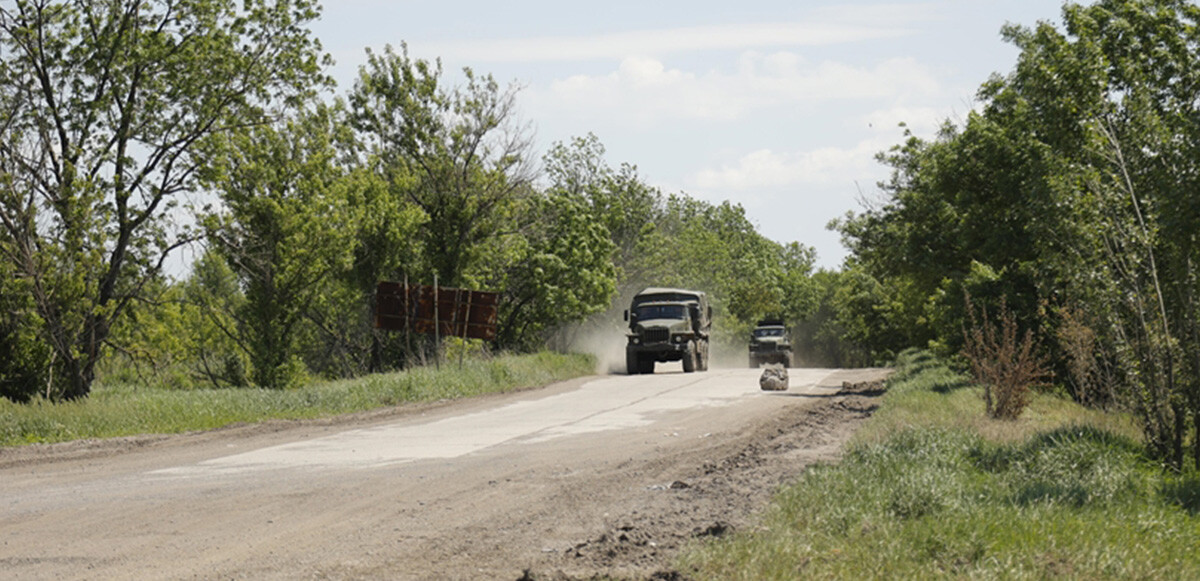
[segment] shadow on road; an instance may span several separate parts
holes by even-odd
[[[762,393],[766,395],[778,397],[812,398],[817,399],[825,399],[839,397],[840,393],[815,394],[780,391],[768,391],[764,390]]]

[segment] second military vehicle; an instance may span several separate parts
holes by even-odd
[[[711,328],[712,310],[705,292],[681,289],[650,287],[633,297],[630,310],[625,311],[625,319],[629,324],[626,352],[628,374],[653,374],[656,362],[682,361],[684,372],[704,371],[708,368],[709,354],[709,335]]]
[[[791,367],[793,359],[788,333],[783,321],[779,319],[765,319],[760,321],[752,333],[749,345],[749,364],[750,368],[756,368],[765,363],[776,363],[781,364],[785,367]]]

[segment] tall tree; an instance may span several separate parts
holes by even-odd
[[[194,367],[194,374],[201,382],[216,387],[244,387],[249,383],[248,370],[248,355],[240,348],[236,315],[243,311],[245,298],[236,275],[229,266],[227,261],[213,245],[193,263],[189,277],[181,285],[185,307],[193,310],[195,320],[187,331],[192,343],[191,363]]]
[[[53,395],[74,399],[88,394],[112,326],[142,294],[147,282],[160,274],[166,255],[189,237],[174,210],[181,194],[191,190],[199,162],[193,146],[202,139],[257,120],[262,105],[307,93],[323,82],[319,46],[304,27],[320,14],[316,0],[116,0],[103,2],[52,0],[13,0],[0,6],[0,203],[0,223],[7,235],[0,239],[0,251],[32,294],[36,314],[20,322],[34,329],[53,350],[53,366],[37,373],[54,381]]]
[[[1064,32],[1044,23],[1034,28],[1008,27],[1004,34],[1022,50],[1016,69],[991,90],[993,117],[1007,123],[1019,119],[1042,146],[1052,150],[1061,163],[1047,173],[1057,211],[1056,235],[1043,237],[1047,258],[1066,299],[1079,306],[1098,334],[1100,353],[1115,369],[1129,399],[1141,413],[1152,448],[1171,465],[1181,468],[1190,429],[1194,461],[1200,464],[1200,446],[1193,444],[1200,433],[1200,342],[1200,298],[1196,293],[1197,232],[1200,228],[1200,207],[1193,192],[1200,186],[1200,124],[1195,96],[1200,87],[1200,31],[1200,7],[1180,0],[1101,0],[1090,6],[1068,4],[1063,9]]]
[[[636,167],[626,163],[614,169],[605,160],[606,149],[596,135],[590,133],[586,136],[573,138],[570,143],[555,143],[543,158],[546,179],[552,190],[583,200],[590,206],[590,212],[596,221],[605,227],[614,246],[613,260],[618,272],[619,283],[630,296],[639,289],[630,288],[644,283],[643,278],[638,271],[638,247],[663,216],[664,199],[659,190],[646,183],[639,175]]]
[[[349,99],[354,126],[367,140],[372,151],[383,161],[387,177],[413,181],[403,188],[411,202],[424,212],[428,221],[421,230],[424,251],[441,284],[448,286],[461,285],[483,244],[500,234],[515,200],[528,191],[535,175],[531,162],[528,130],[516,120],[516,85],[502,89],[492,76],[479,76],[470,69],[464,69],[465,84],[450,89],[442,85],[441,63],[410,59],[403,44],[398,54],[389,45],[381,55],[370,52]]]
[[[224,210],[205,219],[209,240],[226,259],[243,287],[245,298],[237,315],[239,343],[251,359],[253,383],[268,388],[285,388],[302,376],[295,341],[298,325],[303,321],[306,310],[323,296],[334,277],[350,268],[358,220],[349,199],[358,194],[358,186],[348,169],[336,163],[339,122],[331,108],[320,106],[317,110],[280,123],[280,128],[266,125],[213,141],[213,162],[204,177],[221,195]]]
[[[51,352],[39,335],[41,328],[35,305],[28,285],[28,281],[16,276],[16,264],[0,259],[0,396],[18,402],[24,402],[46,389],[48,378],[42,377],[40,372],[48,367],[51,360]]]
[[[518,233],[505,239],[501,254],[508,259],[489,282],[502,290],[498,344],[506,348],[536,348],[545,344],[548,332],[565,323],[576,322],[609,306],[616,286],[616,270],[612,261],[614,246],[605,227],[597,221],[586,201],[580,197],[552,187],[548,192],[533,195],[523,201]]]

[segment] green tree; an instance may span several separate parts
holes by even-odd
[[[808,277],[816,299],[815,307],[800,318],[793,332],[793,350],[799,363],[804,366],[823,367],[854,367],[872,364],[876,362],[863,346],[870,343],[856,340],[849,327],[861,319],[843,305],[844,289],[849,283],[847,279],[857,275],[851,270],[831,270],[821,269]]]
[[[820,298],[820,286],[814,278],[814,267],[816,260],[815,249],[796,242],[792,242],[780,247],[780,265],[779,284],[783,293],[783,297],[780,314],[788,321],[798,321],[813,315],[819,306]]]
[[[615,282],[614,293],[598,311],[579,324],[560,325],[552,337],[556,345],[566,349],[597,337],[612,337],[622,334],[622,314],[633,294],[654,283],[640,271],[639,250],[653,231],[661,215],[663,197],[657,189],[645,183],[631,164],[622,164],[617,168],[611,167],[605,158],[606,150],[596,135],[590,133],[566,143],[555,143],[543,157],[544,179],[548,185],[546,196],[563,197],[583,202],[592,223],[604,229],[612,250],[608,259]]]
[[[644,182],[633,165],[623,164],[614,170],[604,158],[605,149],[594,133],[565,143],[555,143],[543,159],[551,189],[546,193],[582,202],[589,209],[590,219],[608,232],[616,281],[616,301],[585,325],[593,335],[620,330],[620,314],[635,293],[648,286],[679,286],[706,290],[714,299],[719,341],[743,345],[752,322],[765,315],[784,316],[797,321],[818,307],[818,291],[811,278],[815,256],[812,249],[796,243],[782,245],[764,238],[746,216],[743,207],[728,203],[712,204],[680,194],[663,197],[660,191]]]
[[[1200,209],[1193,193],[1200,183],[1197,145],[1200,131],[1194,94],[1200,82],[1197,72],[1200,9],[1190,3],[1171,0],[1104,0],[1087,7],[1068,3],[1063,9],[1064,33],[1044,23],[1034,29],[1011,27],[1005,33],[1023,52],[1016,68],[994,91],[998,113],[1020,112],[1039,132],[1039,139],[1064,160],[1051,180],[1058,205],[1070,211],[1061,221],[1057,238],[1048,238],[1049,258],[1071,307],[1079,306],[1098,333],[1100,357],[1113,364],[1131,402],[1140,410],[1152,448],[1173,466],[1182,467],[1188,430],[1192,430],[1193,463],[1200,466],[1200,361],[1194,354],[1200,346],[1195,268]]]
[[[193,311],[195,320],[186,331],[192,342],[191,364],[195,367],[195,375],[203,382],[215,387],[244,387],[249,384],[247,355],[239,346],[239,336],[235,315],[245,310],[245,297],[238,283],[238,279],[226,260],[215,248],[210,247],[192,266],[191,274],[182,284],[184,305]]]
[[[323,106],[280,123],[279,127],[265,125],[213,140],[213,162],[203,177],[220,193],[224,210],[205,218],[209,241],[229,263],[244,290],[245,302],[237,312],[239,344],[251,359],[253,383],[263,387],[284,388],[301,379],[304,371],[295,342],[297,330],[310,306],[319,301],[337,275],[350,268],[358,219],[348,199],[358,194],[358,184],[338,162],[335,144],[341,128],[333,110]]]
[[[529,191],[535,174],[529,159],[530,143],[526,128],[516,124],[515,85],[502,89],[491,76],[478,76],[470,69],[464,69],[465,85],[451,88],[442,87],[440,63],[410,59],[405,44],[398,55],[389,45],[381,55],[370,51],[349,99],[354,126],[380,161],[390,181],[403,188],[410,202],[424,212],[427,220],[419,231],[426,258],[443,286],[460,286],[484,245],[502,234],[516,200]]]
[[[190,237],[175,221],[178,197],[192,188],[199,161],[193,146],[201,139],[256,120],[262,105],[306,93],[321,84],[319,46],[304,27],[320,13],[315,0],[188,0],[117,0],[111,1],[13,0],[0,7],[0,224],[7,234],[0,240],[0,250],[32,297],[34,308],[18,315],[17,326],[37,334],[52,350],[51,364],[34,372],[49,381],[51,397],[78,398],[88,394],[112,327],[159,274],[167,254]],[[32,357],[28,364],[45,363]]]
[[[26,402],[39,393],[43,393],[51,378],[43,378],[39,372],[50,366],[51,352],[40,338],[40,322],[27,280],[15,276],[16,266],[8,261],[0,261],[0,396],[16,402]]]
[[[489,281],[493,287],[502,289],[498,343],[502,347],[532,348],[544,345],[550,332],[565,323],[576,322],[609,306],[616,287],[616,270],[612,261],[614,246],[606,229],[596,219],[587,203],[580,197],[558,189],[552,189],[545,193],[534,195],[523,202],[523,220],[518,235],[508,237],[505,252],[512,257],[498,279]]]
[[[763,316],[794,316],[813,308],[815,304],[807,302],[805,289],[814,258],[812,250],[799,244],[781,245],[762,236],[746,216],[743,207],[727,202],[713,204],[680,194],[669,196],[654,228],[643,236],[637,249],[633,269],[641,278],[655,285],[688,287],[706,290],[713,295],[715,312],[720,322],[714,326],[717,341],[733,347],[744,347],[746,337],[755,322]]]
[[[400,186],[385,180],[372,160],[348,159],[348,186],[353,193],[348,199],[350,210],[356,216],[351,262],[307,309],[305,315],[311,324],[305,327],[304,357],[310,368],[327,377],[347,377],[399,367],[407,364],[405,347],[408,338],[375,329],[373,302],[378,281],[403,281],[407,273],[424,272],[424,258],[418,236],[425,215],[407,200]]]
[[[101,361],[97,371],[97,381],[106,385],[125,383],[152,385],[173,389],[240,387],[247,384],[245,355],[236,346],[236,326],[229,313],[235,313],[243,298],[234,275],[223,258],[210,249],[192,263],[190,274],[181,282],[159,282],[146,290],[145,297],[114,324],[110,341],[116,354]]]
[[[664,201],[662,194],[639,176],[636,166],[624,163],[614,170],[604,158],[606,150],[596,135],[590,134],[573,139],[569,144],[555,143],[543,158],[546,177],[554,189],[586,200],[596,220],[606,228],[615,247],[614,261],[618,269],[621,285],[629,287],[643,284],[637,264],[638,247],[662,217]]]

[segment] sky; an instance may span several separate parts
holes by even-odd
[[[1061,23],[1059,0],[948,0],[888,2],[783,0],[604,1],[532,0],[431,2],[411,0],[326,0],[323,16],[311,28],[336,63],[330,71],[341,95],[349,91],[369,48],[377,51],[406,42],[411,57],[442,62],[447,82],[458,83],[462,67],[493,76],[502,84],[516,83],[520,121],[532,127],[537,158],[554,144],[592,133],[605,145],[608,165],[635,164],[643,180],[668,194],[681,192],[707,202],[740,204],[763,235],[781,243],[797,242],[816,248],[818,267],[836,269],[848,253],[826,224],[883,197],[877,184],[890,174],[874,157],[904,140],[903,124],[918,137],[931,138],[943,121],[962,122],[976,105],[977,88],[993,74],[1007,74],[1016,63],[1017,50],[1000,37],[1006,22],[1031,27],[1040,22]]]

